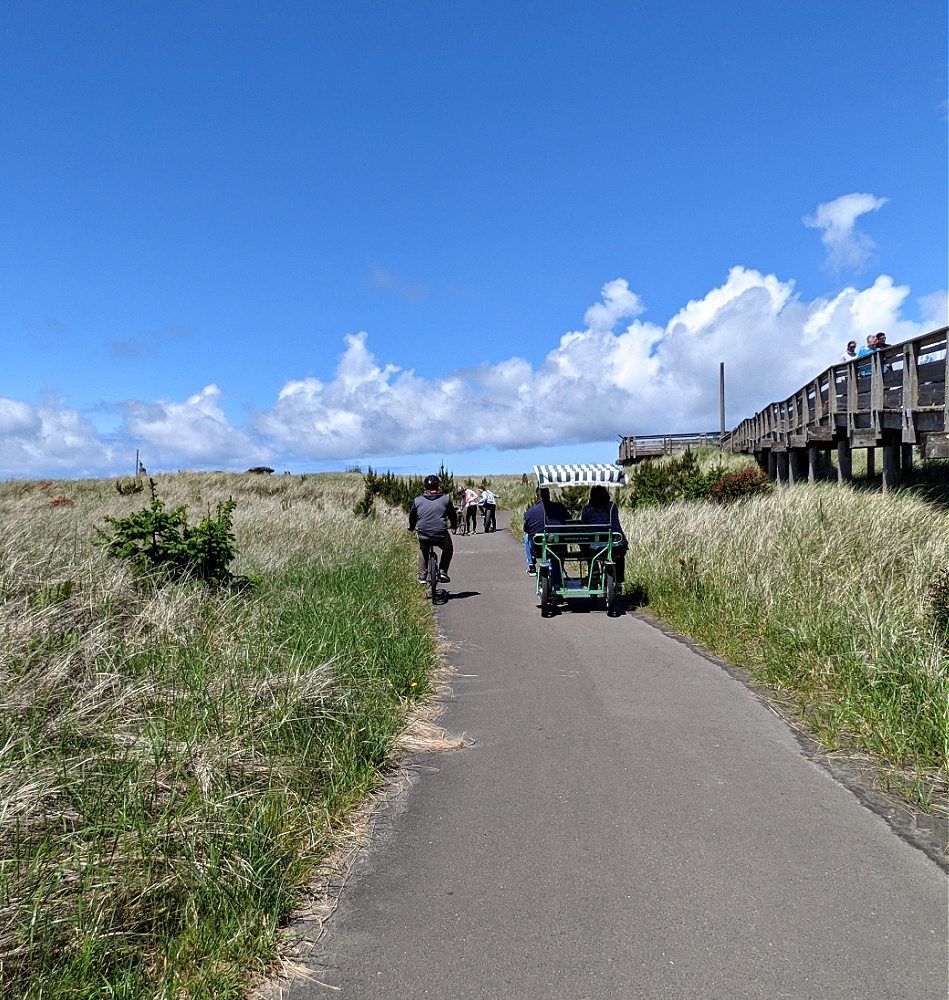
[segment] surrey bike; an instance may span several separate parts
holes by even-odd
[[[607,525],[569,521],[563,524],[548,525],[530,537],[536,558],[536,592],[539,597],[542,617],[549,617],[555,603],[562,599],[585,598],[594,608],[602,597],[609,617],[618,614],[619,585],[617,564],[614,558],[614,546],[620,548],[626,543],[622,533]],[[626,483],[625,473],[619,467],[608,464],[533,466],[538,487],[594,486],[620,486]]]
[[[600,596],[604,598],[608,617],[617,613],[617,568],[613,558],[613,546],[623,543],[623,535],[607,526],[591,525],[571,522],[563,525],[550,525],[532,536],[533,548],[537,556],[536,592],[540,596],[541,617],[548,616],[555,600],[559,598],[587,598],[595,608]],[[567,562],[574,570],[575,576],[568,577]],[[554,586],[553,579],[560,580],[559,586]]]

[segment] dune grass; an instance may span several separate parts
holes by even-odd
[[[647,602],[650,611],[704,646],[749,669],[760,680],[795,699],[806,725],[827,747],[870,753],[886,766],[913,772],[916,798],[926,805],[933,788],[944,788],[949,774],[949,647],[932,603],[933,585],[949,562],[949,513],[911,492],[877,493],[821,484],[778,490],[774,495],[725,506],[681,502],[664,508],[646,508],[625,515],[624,524],[630,543],[627,565],[627,591]]]
[[[91,545],[93,525],[143,507],[143,495],[120,496],[108,481],[0,484],[0,995],[14,997],[218,998],[245,995],[249,976],[265,972],[277,956],[279,930],[349,810],[377,785],[409,708],[429,694],[437,653],[430,611],[412,583],[413,551],[401,517],[384,513],[364,522],[351,515],[362,486],[360,476],[278,477],[182,474],[155,478],[170,508],[184,503],[199,516],[204,506],[234,496],[239,573],[260,578],[252,591],[210,590],[197,585],[137,586],[128,572]]]

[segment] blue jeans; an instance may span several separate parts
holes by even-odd
[[[562,585],[560,562],[552,557],[549,561],[551,584],[554,589],[560,589]],[[524,539],[525,553],[528,567],[536,565],[536,555],[531,535],[525,532]]]

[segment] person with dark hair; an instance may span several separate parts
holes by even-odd
[[[478,495],[471,487],[459,486],[457,491],[460,497],[466,533],[474,534],[477,530],[478,500]]]
[[[535,503],[525,512],[523,524],[525,551],[527,562],[527,573],[536,574],[536,554],[532,541],[533,535],[542,531],[548,525],[560,526],[569,521],[569,513],[564,505],[557,501],[551,501],[548,487],[539,487],[535,492]],[[561,587],[561,576],[559,562],[554,558],[551,567],[551,583],[555,590]]]
[[[497,530],[496,521],[497,497],[493,492],[486,488],[479,488],[479,505],[482,510],[484,529],[485,533]]]
[[[448,527],[457,528],[457,518],[454,505],[450,497],[440,491],[440,481],[438,476],[432,475],[425,478],[423,485],[425,492],[413,500],[409,513],[408,531],[416,530],[419,542],[418,573],[417,580],[419,584],[426,584],[428,546],[433,546],[442,549],[439,564],[439,582],[450,582],[448,571],[453,555],[453,546]]]
[[[858,357],[856,341],[850,340],[847,345],[846,350],[842,355],[840,359],[841,363],[847,363],[850,361],[854,360]]]
[[[616,585],[622,584],[625,578],[625,560],[628,544],[622,529],[616,504],[612,502],[607,488],[602,485],[594,485],[591,490],[588,504],[581,511],[580,520],[583,524],[608,526],[622,536],[622,542],[613,542],[612,551],[613,560],[616,565]]]

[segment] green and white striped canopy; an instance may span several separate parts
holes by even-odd
[[[533,467],[538,486],[586,486],[600,484],[617,486],[626,484],[626,475],[621,467],[611,464],[552,465],[538,465]]]

